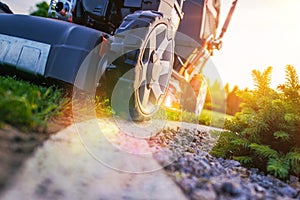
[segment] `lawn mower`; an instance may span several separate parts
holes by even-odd
[[[51,81],[58,81],[72,85],[84,91],[93,91],[106,90],[110,97],[113,94],[121,108],[127,108],[131,118],[135,121],[142,121],[151,117],[161,105],[174,109],[183,109],[199,115],[203,107],[207,89],[205,78],[202,74],[203,67],[214,50],[221,48],[223,36],[236,6],[237,0],[233,0],[232,4],[220,34],[218,35],[220,12],[220,0],[51,0],[47,18],[13,14],[5,4],[0,3],[0,74],[16,74],[34,79],[40,79],[44,82]],[[127,85],[129,92],[124,89],[115,89],[117,85]],[[131,94],[125,102],[121,92]],[[132,72],[128,77],[127,72]]]

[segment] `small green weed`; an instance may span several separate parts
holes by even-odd
[[[99,96],[96,96],[94,102],[95,100],[95,108],[97,116],[98,117],[107,117],[112,116],[113,112],[111,106],[110,107],[110,102],[108,98],[103,98]]]

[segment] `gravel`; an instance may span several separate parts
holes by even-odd
[[[289,181],[286,183],[269,175],[266,175],[256,169],[246,169],[237,161],[214,157],[209,154],[216,140],[205,130],[176,128],[170,128],[162,131],[148,140],[150,147],[161,150],[156,152],[155,157],[180,187],[188,198],[193,200],[206,199],[217,199],[221,200],[230,199],[273,199],[300,199],[300,183],[297,177],[291,176]],[[170,160],[175,160],[170,164]]]

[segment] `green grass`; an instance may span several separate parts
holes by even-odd
[[[219,128],[223,128],[223,127],[225,120],[231,119],[233,117],[224,113],[217,112],[209,110],[203,109],[201,114],[199,118],[200,125],[201,124],[208,126],[211,126]]]
[[[16,78],[0,76],[0,126],[6,123],[15,126],[24,130],[36,130],[47,126],[47,123],[51,118],[59,116],[65,111],[71,109],[71,99],[66,97],[62,90],[53,86],[49,87],[38,86],[34,84],[25,81],[19,80]],[[161,110],[155,117],[167,120],[188,122],[193,123],[199,123],[204,125],[222,128],[225,119],[232,117],[225,114],[215,112],[207,110],[203,110],[199,119],[195,114],[184,111],[167,110]],[[97,116],[100,117],[111,116],[113,113],[108,100],[109,99],[97,98],[93,100]]]
[[[66,101],[67,101],[62,91],[55,87],[44,87],[35,85],[28,82],[16,79],[16,78],[0,76],[0,124],[7,123],[27,131],[37,129],[42,127],[46,127],[47,123],[49,119],[60,114]]]
[[[180,110],[173,110],[166,108],[160,108],[156,114],[155,114],[153,118],[158,119],[173,121],[179,121],[193,123],[198,123],[197,117],[195,114]]]
[[[203,125],[216,127],[219,128],[223,128],[223,127],[225,120],[232,118],[232,116],[226,114],[208,110],[204,109],[199,117],[198,117],[193,113],[191,113],[186,111],[174,110],[166,109],[164,110],[160,110],[155,116],[155,118],[165,119],[167,120],[176,121],[180,121],[192,123],[198,123]]]

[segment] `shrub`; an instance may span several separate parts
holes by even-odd
[[[34,6],[36,7],[35,10],[31,11],[30,15],[43,17],[47,17],[48,15],[49,4],[45,1],[38,3]]]
[[[300,101],[300,87],[298,77],[295,68],[289,64],[286,68],[286,82],[278,86],[278,90],[274,90],[270,88],[270,84],[272,68],[270,67],[263,72],[255,70],[252,73],[253,79],[255,83],[255,90],[240,91],[238,94],[243,102],[241,106],[242,110],[234,116],[231,120],[227,120],[224,127],[229,131],[221,133],[218,141],[211,153],[216,156],[233,159],[238,161],[248,167],[255,167],[272,174],[277,177],[284,179],[290,174],[299,176],[300,172],[300,109],[299,105]]]

